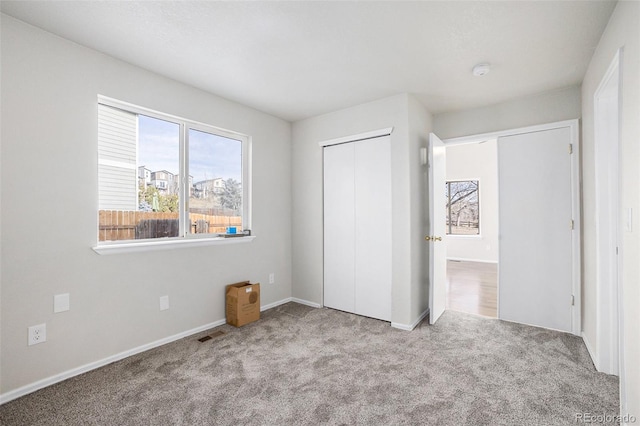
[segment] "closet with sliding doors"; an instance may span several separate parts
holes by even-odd
[[[371,132],[374,136],[362,135],[358,137],[338,139],[321,143],[323,147],[324,241],[324,306],[386,321],[391,321],[391,264],[392,260],[391,167],[391,128],[386,131]]]

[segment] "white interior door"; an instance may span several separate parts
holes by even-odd
[[[392,254],[391,245],[391,174],[390,151],[390,135],[353,143],[355,150],[354,178],[355,188],[355,313],[387,321],[391,321],[391,258]]]
[[[434,134],[430,132],[428,151],[428,171],[429,233],[428,237],[429,250],[429,312],[430,324],[434,324],[445,310],[446,304],[446,245],[443,239],[445,235],[445,224],[446,202],[445,188],[446,180],[446,150],[442,141]]]
[[[499,258],[499,315],[501,319],[559,330],[572,332],[573,272],[574,267],[572,237],[572,206],[572,174],[569,144],[572,140],[570,127],[552,129],[498,138],[499,204],[500,237]]]
[[[355,195],[354,180],[354,165],[355,145],[351,143],[329,146],[323,148],[324,158],[324,305],[328,307],[349,312],[355,312],[355,244],[355,220],[354,199]]]

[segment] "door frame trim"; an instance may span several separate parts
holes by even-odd
[[[572,311],[572,335],[581,336],[582,301],[581,278],[581,238],[582,234],[581,215],[581,193],[580,158],[579,119],[573,119],[556,122],[513,129],[502,130],[467,136],[443,139],[445,146],[451,146],[474,143],[507,136],[511,136],[563,128],[570,128],[572,149],[571,156],[571,179],[573,228],[572,239],[572,291],[574,298],[574,303]],[[498,311],[500,302],[498,299]]]
[[[319,142],[318,145],[322,147],[341,144],[348,143],[385,136],[388,136],[392,134],[394,127],[390,127],[352,135],[346,136]]]
[[[485,140],[496,139],[500,137],[511,136],[542,131],[550,130],[567,127],[574,127],[578,130],[579,119],[571,119],[562,121],[511,129],[501,130],[490,132],[459,137],[443,139],[443,142],[448,146],[481,142]]]
[[[598,371],[619,376],[621,385],[621,404],[623,400],[623,369],[622,294],[621,278],[622,266],[622,255],[620,209],[620,122],[622,77],[620,73],[622,69],[623,49],[619,48],[616,52],[607,70],[603,76],[593,96],[594,108],[594,128],[596,188],[596,285],[597,289],[596,332],[595,352],[593,361]],[[616,111],[615,122],[609,122],[606,116],[610,110],[608,98],[616,102]],[[607,221],[603,223],[599,214],[600,210],[608,210],[610,214]],[[607,187],[603,187],[600,178],[603,174],[607,176]],[[615,91],[614,96],[606,94],[613,82]],[[613,246],[618,249],[617,255],[612,254]],[[609,155],[597,155],[603,151]],[[614,130],[616,137],[611,137]],[[607,277],[601,275],[606,272]]]

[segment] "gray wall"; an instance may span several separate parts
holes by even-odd
[[[273,303],[291,297],[291,130],[290,123],[129,65],[2,15],[2,174],[1,345],[2,351],[0,393],[5,393],[45,378],[224,318],[224,285],[246,279],[262,283],[262,305]],[[253,139],[253,230],[257,238],[251,243],[100,256],[91,249],[97,242],[97,94],[251,135]],[[27,347],[27,326],[47,323],[47,343]],[[72,310],[53,315],[53,295],[69,292]],[[170,295],[170,310],[159,311],[159,296]],[[268,285],[268,274],[275,272],[276,284]]]
[[[534,95],[494,105],[472,109],[434,115],[434,131],[441,139],[472,135],[554,122],[579,118],[581,114],[581,94],[579,85]]]
[[[583,326],[585,338],[596,352],[600,351],[596,337],[597,309],[596,267],[595,174],[594,111],[594,94],[619,48],[624,47],[621,78],[622,92],[620,139],[620,197],[620,223],[624,228],[626,208],[633,211],[633,232],[622,231],[622,274],[624,325],[623,329],[627,407],[627,413],[640,417],[640,337],[638,329],[640,322],[640,311],[637,306],[640,301],[640,215],[640,145],[640,3],[621,1],[617,5],[592,59],[582,85],[582,108],[583,112],[582,139],[583,211]]]
[[[426,283],[421,264],[424,257],[417,240],[422,237],[412,227],[420,224],[424,219],[418,217],[424,207],[419,192],[425,192],[419,157],[419,148],[425,144],[430,122],[429,113],[410,95],[403,94],[296,122],[292,126],[293,154],[292,178],[293,200],[293,280],[295,284],[292,297],[322,304],[323,278],[322,162],[322,150],[318,143],[322,141],[388,127],[394,127],[391,139],[393,240],[392,245],[392,322],[408,326],[419,317],[421,309],[426,308]]]

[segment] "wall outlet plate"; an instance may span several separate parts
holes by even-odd
[[[275,275],[274,273],[270,273],[269,276],[269,284],[274,284],[275,280]]]
[[[28,328],[28,344],[29,346],[45,342],[46,340],[46,323],[36,325]]]

